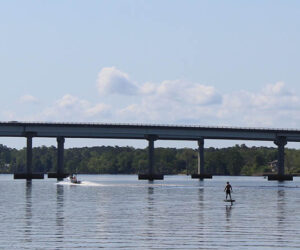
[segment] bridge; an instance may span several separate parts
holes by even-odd
[[[28,179],[43,178],[44,174],[32,173],[32,141],[34,137],[47,138],[56,138],[57,142],[57,169],[56,173],[48,173],[48,178],[54,178],[61,179],[67,176],[63,169],[63,165],[64,143],[67,138],[95,138],[118,139],[140,139],[148,141],[148,172],[144,174],[139,174],[139,179],[146,179],[150,180],[159,179],[163,179],[162,175],[154,171],[154,142],[157,140],[173,140],[194,141],[198,143],[198,172],[192,175],[192,178],[204,179],[205,178],[211,178],[210,174],[204,172],[204,141],[209,139],[232,140],[243,140],[272,141],[278,146],[278,174],[268,176],[268,180],[292,180],[293,176],[285,174],[284,167],[284,148],[287,142],[300,142],[300,130],[293,129],[255,128],[221,127],[205,126],[187,126],[165,125],[129,124],[89,123],[61,123],[39,122],[21,122],[13,121],[11,122],[0,122],[0,137],[23,137],[27,138],[26,162],[26,173],[15,173],[13,178],[20,179]]]

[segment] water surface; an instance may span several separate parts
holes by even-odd
[[[57,183],[54,179],[35,180],[28,182],[21,180],[13,180],[13,175],[0,175],[1,202],[0,207],[1,224],[0,233],[0,249],[96,249],[100,248],[113,249],[117,248],[134,249],[274,249],[287,249],[300,248],[300,178],[294,178],[294,182],[270,182],[262,177],[215,177],[210,180],[199,181],[191,179],[187,176],[165,176],[165,180],[152,182],[139,181],[135,175],[79,175],[78,178],[83,181],[82,185],[71,185],[65,181]],[[224,188],[227,180],[233,185],[233,197],[236,201],[233,205],[224,202],[225,195]]]

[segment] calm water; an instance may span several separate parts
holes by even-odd
[[[0,249],[94,249],[101,248],[112,249],[116,248],[135,249],[277,249],[287,249],[300,248],[300,178],[294,178],[294,182],[269,182],[261,177],[215,177],[211,180],[199,181],[186,176],[165,176],[165,180],[152,183],[137,180],[137,176],[94,175],[78,175],[79,179],[83,180],[83,185],[70,185],[65,182],[58,183],[54,180],[49,179],[41,180],[33,180],[31,184],[21,180],[13,180],[12,175],[0,175],[1,202],[0,207],[1,224],[0,233]],[[231,182],[234,191],[232,195],[236,202],[232,205],[224,202],[224,187],[227,180]]]

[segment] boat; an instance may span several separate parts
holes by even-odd
[[[68,181],[74,184],[81,184],[81,181],[77,179],[77,176],[72,174],[67,178]]]

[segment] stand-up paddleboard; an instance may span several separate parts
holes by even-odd
[[[223,201],[228,202],[235,202],[235,200],[230,199],[232,200],[226,200],[226,199]]]

